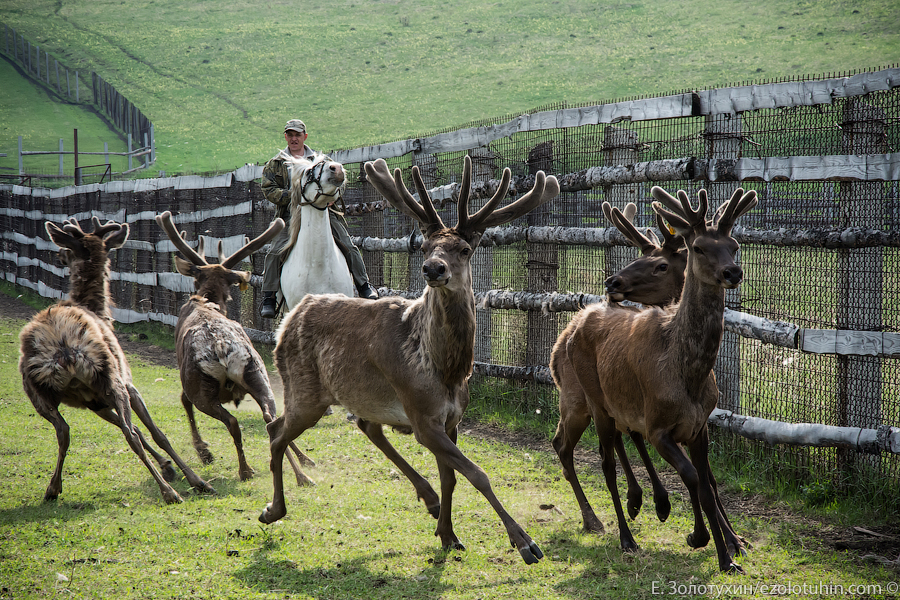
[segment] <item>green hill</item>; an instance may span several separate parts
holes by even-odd
[[[900,5],[895,0],[817,1],[647,0],[608,3],[591,0],[524,1],[360,0],[318,3],[199,0],[188,4],[164,0],[75,0],[64,3],[47,0],[5,0],[0,6],[0,20],[75,70],[97,72],[139,107],[155,124],[158,155],[152,171],[165,170],[169,174],[226,170],[266,160],[284,144],[280,129],[287,118],[300,117],[307,122],[312,147],[328,150],[396,140],[460,126],[473,120],[520,114],[550,103],[599,103],[631,96],[722,86],[734,83],[882,67],[900,61]],[[15,167],[16,131],[39,131],[50,139],[71,138],[72,124],[55,118],[47,107],[23,109],[15,96],[0,92],[0,151],[12,154],[0,160],[0,167]],[[19,76],[10,68],[0,70],[4,90]]]

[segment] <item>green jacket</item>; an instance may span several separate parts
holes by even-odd
[[[291,155],[286,147],[265,164],[261,178],[261,188],[265,198],[276,206],[276,217],[280,217],[287,223],[290,219],[290,181],[289,170],[285,162],[286,158]],[[310,157],[316,153],[307,146],[304,146],[304,157]]]

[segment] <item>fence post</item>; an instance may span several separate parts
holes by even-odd
[[[838,297],[836,328],[863,331],[882,331],[883,248],[842,249],[837,251]],[[881,362],[877,357],[837,355],[838,370],[837,379],[842,425],[869,428],[878,427],[882,422],[882,381]],[[848,99],[844,107],[841,129],[843,134],[842,144],[844,153],[850,155],[870,154],[887,152],[885,126],[888,119],[884,109],[865,103],[862,99]],[[870,229],[883,229],[884,188],[882,182],[841,182],[839,190],[840,215],[844,219],[840,226]],[[878,466],[878,457],[864,457],[848,451],[838,451],[845,464],[868,464],[874,467]]]
[[[153,163],[155,162],[155,143],[154,128],[151,122],[149,129],[150,135],[150,162]]]
[[[69,77],[69,72],[67,68],[65,71],[66,75],[67,89],[67,98],[71,98],[71,89]]]
[[[35,45],[35,49],[36,77],[40,82],[41,77],[40,66],[40,51],[39,46]]]
[[[57,92],[61,94],[61,86],[59,72],[59,67],[58,60],[54,60],[56,74],[56,78]]]
[[[149,138],[148,133],[145,132],[143,135],[143,142],[142,151],[147,149],[149,146]],[[149,167],[150,163],[150,154],[148,153],[143,155],[143,162],[145,168]]]
[[[20,175],[24,174],[23,163],[23,136],[19,135],[18,138],[18,167]]]
[[[104,142],[104,150],[105,162],[106,164],[110,164],[109,154],[108,147],[108,142]]]
[[[76,102],[80,102],[79,92],[79,88],[78,71],[75,71],[75,80],[76,98]]]
[[[127,135],[127,141],[128,163],[128,170],[131,171],[132,169],[132,164],[133,160],[132,153],[132,136],[129,132]]]
[[[50,80],[49,59],[49,55],[50,54],[45,51],[45,68],[46,78],[48,86],[50,85]]]
[[[714,370],[719,391],[719,407],[739,413],[741,409],[740,380],[740,354],[741,336],[733,332],[725,331],[723,336]],[[708,159],[738,159],[741,155],[742,133],[742,114],[712,114],[706,117],[705,136],[708,143]],[[728,200],[736,187],[734,182],[708,183],[707,188],[710,205],[708,218],[724,201]],[[741,296],[740,288],[725,291],[725,303],[728,308],[740,310]],[[740,250],[734,260],[740,264]]]
[[[634,131],[613,125],[607,125],[604,130],[602,155],[606,166],[626,165],[635,163],[636,150],[639,140],[638,134]],[[603,185],[604,199],[613,206],[623,210],[630,199],[637,203],[636,191],[640,185],[629,184]],[[629,262],[637,256],[633,247],[610,246],[605,250],[606,270],[605,276],[609,276],[622,268]]]
[[[64,157],[63,153],[64,149],[64,142],[61,137],[59,140],[59,175],[62,176],[64,175],[64,163],[63,165]]]

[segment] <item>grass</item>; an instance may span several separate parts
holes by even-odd
[[[415,2],[343,0],[298,8],[291,3],[268,3],[262,11],[256,3],[207,1],[191,3],[77,0],[63,4],[48,0],[8,0],[0,6],[0,20],[75,70],[97,72],[139,107],[155,124],[158,158],[153,168],[170,174],[227,170],[268,159],[283,145],[280,130],[286,118],[301,116],[310,128],[310,144],[325,151],[420,136],[480,119],[514,116],[551,103],[594,103],[632,96],[726,85],[737,82],[885,66],[900,60],[900,34],[893,25],[900,14],[893,0],[746,3],[699,0],[599,4],[586,0],[567,0],[544,4],[515,0],[498,3],[423,1]],[[46,118],[47,108],[30,109],[13,94],[0,103],[0,123],[11,124],[0,131],[0,152],[14,152],[16,134],[45,131],[50,148],[71,135],[72,123]],[[15,156],[0,159],[0,167],[9,167]]]
[[[433,534],[434,525],[409,485],[338,409],[298,439],[300,447],[319,464],[309,471],[318,485],[306,489],[287,482],[288,516],[276,524],[262,527],[256,516],[270,498],[267,439],[259,413],[245,404],[235,412],[243,430],[245,451],[258,477],[240,482],[232,442],[224,427],[202,415],[198,423],[217,460],[203,467],[193,451],[180,402],[177,371],[130,358],[136,383],[155,418],[184,459],[219,492],[214,496],[195,496],[182,480],[173,484],[186,499],[182,505],[164,506],[154,481],[125,445],[120,433],[87,411],[62,409],[73,434],[59,501],[45,504],[41,499],[56,457],[53,429],[30,407],[17,372],[17,335],[24,321],[0,317],[0,411],[4,429],[0,441],[0,598],[335,598],[652,598],[666,589],[703,590],[705,596],[715,597],[713,586],[791,583],[798,590],[820,584],[881,586],[883,598],[898,573],[821,544],[821,523],[805,522],[785,507],[753,516],[737,511],[731,515],[737,529],[754,547],[741,563],[748,573],[744,577],[719,574],[712,548],[690,551],[683,541],[691,523],[690,506],[680,489],[673,489],[673,514],[664,525],[657,522],[649,505],[631,526],[642,550],[628,556],[620,551],[609,497],[597,472],[584,466],[579,472],[587,494],[608,529],[605,535],[583,534],[577,504],[553,454],[472,436],[465,424],[461,429],[460,448],[488,473],[498,497],[546,553],[542,562],[527,568],[509,544],[493,510],[471,485],[460,479],[454,499],[454,523],[467,551],[443,552]],[[388,435],[397,448],[433,485],[438,481],[433,458],[410,436]],[[511,396],[501,389],[480,389],[470,414],[488,416],[490,398]],[[724,597],[758,597],[766,594],[732,591]],[[597,447],[588,434],[582,444]],[[536,420],[519,419],[522,428]]]

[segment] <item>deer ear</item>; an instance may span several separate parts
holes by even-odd
[[[61,248],[81,248],[81,241],[66,230],[49,221],[45,223],[45,228],[50,238],[55,244]]]
[[[176,269],[180,274],[190,277],[195,277],[195,274],[199,273],[199,269],[193,263],[182,258],[176,255],[174,258]]]

